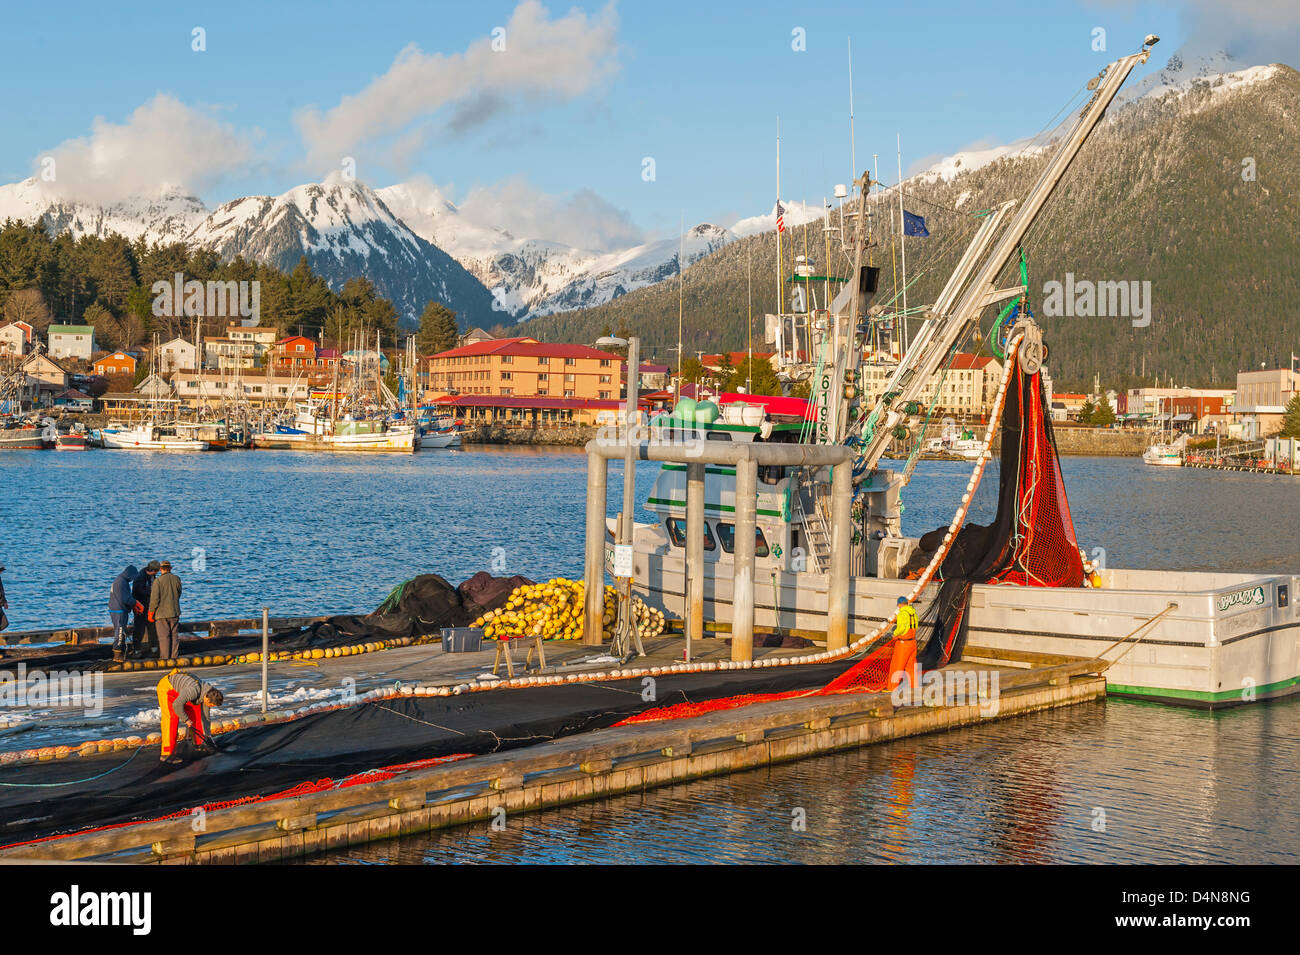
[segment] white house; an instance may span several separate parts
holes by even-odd
[[[190,369],[196,368],[196,359],[197,351],[193,343],[189,342],[182,338],[177,337],[160,346],[158,350],[160,369],[160,373],[167,374],[181,368]]]
[[[0,353],[6,353],[21,355],[25,353],[28,339],[24,330],[21,326],[13,323],[0,324]]]
[[[70,357],[88,361],[96,349],[93,325],[61,325],[51,324],[48,330],[48,350],[51,356],[58,358]]]

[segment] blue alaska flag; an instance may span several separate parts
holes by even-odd
[[[929,233],[926,227],[925,221],[923,217],[904,210],[903,215],[904,226],[903,231],[904,235],[920,237],[928,237]]]

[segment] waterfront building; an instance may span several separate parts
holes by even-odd
[[[1234,424],[1241,428],[1240,437],[1246,440],[1257,440],[1278,432],[1281,427],[1287,405],[1300,390],[1300,371],[1295,370],[1293,358],[1293,367],[1240,372],[1237,376],[1237,401],[1232,413]]]
[[[426,361],[428,369],[427,394],[429,398],[468,395],[507,397],[529,396],[617,401],[622,393],[621,363],[618,356],[583,345],[539,342],[533,338],[520,337],[475,342],[431,356]]]
[[[1117,397],[1117,417],[1121,425],[1127,427],[1146,427],[1200,434],[1210,431],[1222,431],[1232,421],[1237,393],[1232,389],[1207,389],[1164,387],[1146,387],[1129,389]]]
[[[195,370],[183,369],[174,374],[171,381],[178,399],[182,404],[193,406],[205,401],[215,403],[225,400],[245,402],[255,408],[283,405],[287,402],[304,401],[309,398],[312,385],[320,383],[320,378],[296,374],[272,374],[269,369],[255,371],[248,374],[234,374],[217,370]]]

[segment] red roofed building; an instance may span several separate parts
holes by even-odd
[[[427,360],[427,398],[431,400],[443,396],[470,396],[570,398],[618,402],[622,392],[622,362],[619,356],[583,345],[540,342],[528,337],[478,341],[431,356]]]

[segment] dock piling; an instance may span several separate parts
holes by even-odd
[[[757,462],[750,456],[736,463],[734,551],[733,618],[731,656],[732,661],[752,661],[753,649],[754,598],[757,480]]]
[[[704,520],[705,464],[701,462],[689,462],[687,466],[687,493],[686,497],[687,521],[686,533],[687,537],[687,592],[686,661],[690,662],[694,642],[703,639],[704,581]]]
[[[848,623],[850,603],[849,589],[851,548],[853,530],[851,525],[852,477],[850,464],[840,464],[833,468],[831,496],[831,562],[828,586],[828,617],[827,650],[839,650],[848,646]]]
[[[261,664],[261,713],[266,716],[268,709],[268,667],[269,645],[269,608],[264,607],[262,614],[262,641]]]
[[[607,503],[608,459],[596,451],[589,449],[586,497],[586,545],[584,578],[585,582],[585,608],[583,644],[599,647],[603,642],[604,576],[604,544],[606,535],[605,518]]]

